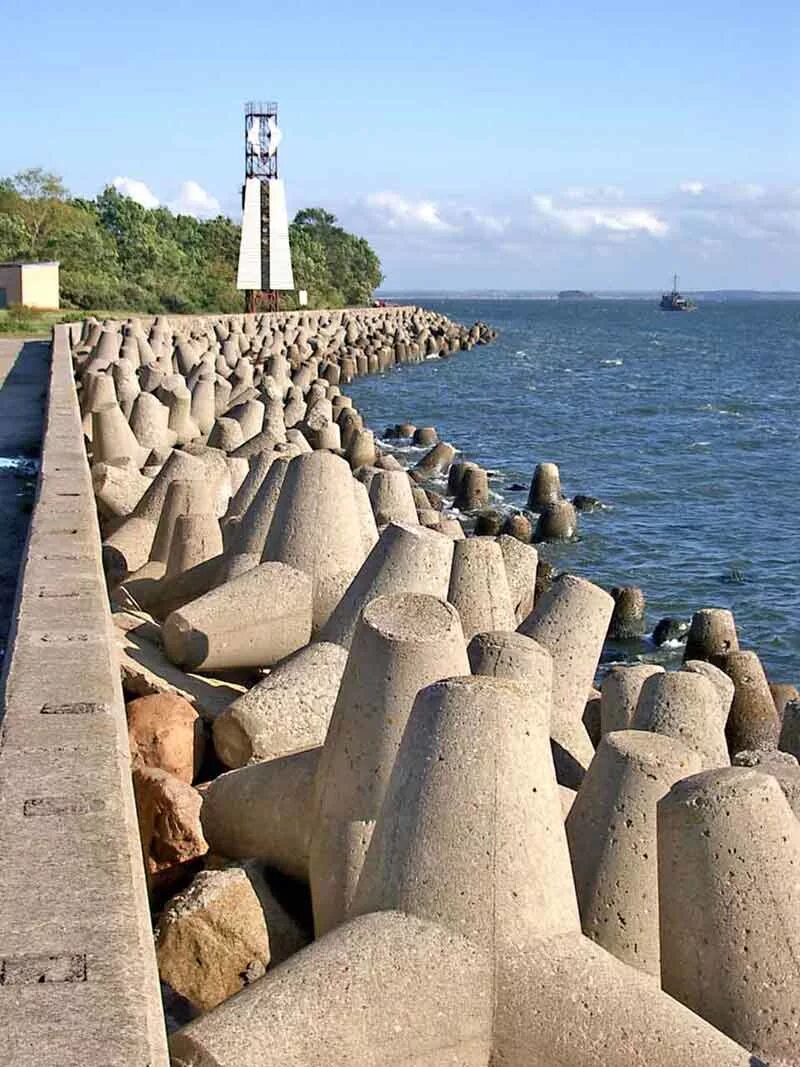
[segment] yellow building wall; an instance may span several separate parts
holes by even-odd
[[[25,264],[22,269],[22,303],[26,306],[35,308],[54,309],[59,309],[59,264],[49,264]]]
[[[0,289],[6,290],[6,305],[9,306],[22,303],[21,268],[17,265],[11,265],[9,266],[0,266]]]

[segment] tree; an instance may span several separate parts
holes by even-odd
[[[337,220],[334,215],[321,208],[309,208],[298,211],[295,217],[294,221],[298,226],[305,227],[315,226],[321,231],[329,231],[335,227]]]
[[[59,225],[48,241],[43,250],[47,256],[60,262],[60,284],[62,298],[66,304],[85,309],[113,308],[119,306],[122,275],[114,241],[100,223],[95,212],[83,202],[71,201],[61,205],[59,213]]]
[[[58,204],[66,199],[67,191],[60,177],[37,167],[25,170],[2,182],[3,192],[16,198],[15,213],[21,220],[27,232],[27,245],[22,254],[23,258],[35,259],[39,256],[41,247],[50,235]]]
[[[337,307],[343,304],[358,305],[370,302],[374,290],[383,279],[379,259],[366,241],[347,232],[338,226],[336,217],[322,208],[310,208],[298,212],[289,232],[296,231],[295,241],[299,244],[299,234],[303,233],[310,237],[317,249],[313,254],[318,262],[324,257],[324,270],[327,277],[327,292],[338,294]]]
[[[0,261],[23,259],[30,246],[30,236],[23,219],[17,215],[4,213],[0,207]]]
[[[225,216],[204,220],[173,214],[166,208],[147,209],[109,185],[94,199],[70,198],[58,176],[35,167],[0,181],[0,259],[51,258],[60,261],[62,297],[66,305],[83,309],[161,312],[240,311],[243,297],[235,285],[241,227]],[[320,207],[300,210],[289,228],[296,287],[307,290],[311,307],[367,303],[381,279],[380,262],[366,241],[338,227],[336,217]]]

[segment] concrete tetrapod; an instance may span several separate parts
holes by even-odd
[[[180,516],[197,515],[213,516],[214,506],[212,495],[207,484],[199,479],[188,480],[178,478],[169,485],[158,522],[149,558],[150,562],[162,562],[166,565],[169,558],[176,522]]]
[[[538,562],[538,553],[534,546],[523,542],[514,536],[505,533],[496,538],[502,553],[517,624],[521,623],[532,611],[534,603],[534,595]]]
[[[645,632],[645,619],[646,603],[644,594],[639,587],[629,586],[613,587],[610,592],[615,602],[615,606],[609,627],[608,638],[615,641],[625,641],[637,639],[643,637]]]
[[[727,724],[728,719],[735,693],[734,683],[724,671],[707,661],[699,660],[684,660],[681,670],[702,675],[708,679],[714,686],[720,702],[720,712],[722,721]]]
[[[272,429],[266,429],[238,446],[232,454],[236,458],[244,458],[249,459],[254,456],[264,452],[272,452],[282,440]]]
[[[497,542],[488,538],[472,537],[454,543],[453,559],[450,580],[448,599],[458,611],[466,640],[470,640],[476,633],[498,630],[515,631],[516,621],[502,551]]]
[[[420,593],[447,599],[453,552],[453,541],[438,532],[429,530],[415,523],[392,523],[386,527],[319,635],[319,640],[335,642],[346,648],[350,647],[359,617],[363,608],[378,596],[405,593]]]
[[[363,553],[365,559],[377,543],[379,536],[366,485],[362,484],[359,480],[353,479],[352,483],[360,531]]]
[[[490,678],[457,678],[430,685],[418,695],[398,756],[352,909],[358,916],[389,908],[437,921],[484,948],[493,958],[491,1000],[494,1007],[491,1063],[512,1067],[670,1067],[678,1063],[712,1063],[717,1067],[756,1067],[745,1051],[661,992],[652,980],[629,968],[581,935],[559,799],[549,748],[547,701],[529,684]]]
[[[229,561],[223,554],[196,565],[171,579],[163,578],[146,591],[146,610],[156,619],[163,622],[170,614],[207,593],[219,584],[221,571]],[[139,574],[145,575],[154,564],[148,564],[125,585],[126,590],[131,584],[135,595],[138,600],[137,584]]]
[[[217,518],[212,514],[180,515],[176,519],[164,576],[165,580],[173,579],[200,564],[221,555],[223,548],[222,535]]]
[[[800,759],[800,701],[793,700],[788,702],[784,710],[779,740],[779,749]]]
[[[325,738],[347,659],[347,650],[336,643],[314,642],[275,666],[269,675],[243,695],[232,702],[213,722],[214,748],[223,763],[232,768],[243,766],[252,760],[269,760],[314,746],[321,746]]]
[[[177,434],[168,428],[169,410],[153,393],[142,392],[135,399],[130,419],[130,426],[139,444],[148,450],[170,448],[176,443]]]
[[[622,961],[659,979],[660,973],[656,804],[678,780],[701,770],[701,756],[678,741],[664,736],[633,730],[609,732],[602,739],[567,818],[566,827],[583,932]]]
[[[468,469],[476,468],[478,465],[470,461],[459,460],[452,463],[448,472],[447,491],[448,495],[455,497],[459,494],[463,479]]]
[[[491,1012],[489,959],[474,944],[441,926],[390,911],[350,921],[297,954],[223,1004],[173,1035],[170,1041],[172,1067],[486,1067],[490,1053]]]
[[[469,671],[462,627],[454,607],[434,597],[415,593],[374,598],[364,609],[356,629],[324,747],[316,787],[315,810],[310,859],[310,874],[315,924],[318,936],[342,922],[346,918],[409,714],[418,691],[440,677]]]
[[[536,465],[529,490],[527,506],[530,511],[539,511],[547,505],[558,502],[562,497],[559,468],[554,462],[546,462]]]
[[[474,511],[489,504],[490,495],[487,471],[472,463],[463,473],[459,486],[458,492],[454,500],[454,507],[461,511]]]
[[[436,683],[419,692],[403,739],[354,902],[353,915],[396,909],[419,917],[434,919],[467,937],[493,958],[491,1001],[497,1004],[497,976],[510,952],[530,950],[540,938],[580,931],[559,796],[549,748],[549,709],[546,691],[526,683],[490,677],[459,677]],[[511,1063],[504,1056],[505,1034],[495,1026],[492,1063]]]
[[[774,776],[739,767],[701,773],[676,784],[658,806],[658,856],[662,938],[661,969],[663,989],[729,1035],[776,1066],[796,1067],[800,1060],[800,827]]]
[[[147,562],[170,484],[176,480],[209,480],[205,464],[197,457],[184,452],[172,451],[165,463],[128,518],[103,542],[103,560],[105,569],[111,581],[120,581]]]
[[[725,738],[724,718],[718,694],[712,682],[699,674],[686,670],[652,674],[643,684],[637,708],[631,724],[632,729],[649,731],[666,735],[682,742],[701,756],[703,770],[708,770],[731,765]]]
[[[753,767],[776,778],[794,814],[800,819],[800,767],[796,758],[788,753],[774,749],[768,750],[742,751],[732,758],[732,766]]]
[[[231,545],[230,550],[232,555],[253,555],[262,557],[277,503],[290,462],[289,458],[279,457],[273,460],[250,504],[242,515],[231,537]]]
[[[533,532],[533,542],[540,542],[568,540],[575,536],[577,529],[577,514],[572,504],[566,500],[558,500],[558,501],[544,505]]]
[[[540,703],[549,707],[551,702],[553,665],[549,652],[533,640],[519,633],[502,631],[476,634],[470,642],[467,651],[472,675],[493,677],[519,681],[535,687]]]
[[[324,625],[367,556],[365,548],[351,471],[346,461],[328,451],[316,451],[294,457],[290,462],[277,503],[262,558],[285,563],[306,573],[313,581],[313,627],[315,634]]]
[[[177,434],[177,444],[182,445],[187,444],[199,436],[199,431],[197,425],[191,417],[191,394],[184,386],[172,392],[169,398],[169,428]]]
[[[163,624],[162,635],[167,656],[172,662],[189,670],[271,666],[309,642],[311,633],[311,583],[307,575],[284,564],[266,563],[252,569],[172,612]]]
[[[601,702],[600,709],[602,734],[629,729],[635,713],[642,687],[647,679],[656,673],[663,673],[663,667],[653,664],[642,663],[629,666],[612,666],[603,680],[601,688]]]
[[[706,608],[698,611],[693,615],[684,653],[684,660],[712,660],[731,651],[738,651],[739,646],[733,614],[728,609]]]
[[[99,406],[92,414],[92,460],[96,463],[128,458],[133,460],[139,470],[144,464],[150,451],[148,447],[141,446],[130,427],[119,404],[116,401]]]
[[[733,701],[726,725],[726,733],[730,754],[745,750],[770,749],[777,747],[781,725],[764,670],[756,653],[752,651],[735,651],[718,658],[717,663],[733,681],[735,689]]]
[[[584,579],[563,573],[538,599],[531,613],[518,628],[519,632],[532,638],[548,650],[553,658],[553,689],[551,735],[554,746],[554,759],[559,783],[577,789],[594,754],[594,750],[582,721],[583,714],[602,650],[614,602],[608,593]]]
[[[567,934],[540,941],[525,951],[509,950],[498,973],[496,987],[495,1034],[502,1034],[502,1048],[495,1037],[495,1063],[504,1067],[767,1067],[764,1063],[658,988],[651,977],[626,965],[585,936]]]
[[[257,453],[248,458],[248,472],[240,487],[229,503],[224,525],[228,524],[233,518],[238,518],[246,513],[263,483],[272,464],[279,455],[272,450]]]
[[[150,484],[150,479],[139,472],[132,459],[93,464],[91,469],[92,485],[100,516],[115,519],[123,519],[130,515]]]
[[[197,381],[192,390],[191,409],[190,413],[201,434],[205,435],[209,433],[215,421],[215,396],[213,372],[204,372]]]
[[[450,678],[428,686],[418,694],[401,744],[353,906],[353,915],[395,909],[424,918],[435,918],[485,948],[498,963],[512,946],[528,947],[541,937],[581,931],[559,798],[549,745],[549,705],[547,688],[503,678],[466,676]]]
[[[377,526],[382,526],[391,522],[416,522],[417,515],[410,481],[405,471],[395,471],[377,470],[371,480],[369,486],[369,497]]]
[[[322,749],[315,747],[271,760],[255,762],[222,774],[206,787],[200,814],[205,837],[212,852],[233,859],[254,858],[290,877],[307,882],[309,875],[309,847],[313,807],[314,784]]]
[[[446,473],[456,453],[456,449],[448,443],[440,441],[416,463],[416,469],[430,475],[439,472]]]

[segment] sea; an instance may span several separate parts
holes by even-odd
[[[602,508],[579,515],[579,534],[573,542],[540,546],[540,555],[559,569],[583,576],[605,587],[639,585],[646,595],[648,632],[666,615],[688,621],[699,607],[726,607],[734,611],[742,647],[756,649],[771,681],[800,684],[800,314],[800,300],[702,302],[694,313],[664,313],[653,300],[419,299],[402,301],[422,304],[466,325],[482,319],[500,331],[497,341],[443,360],[436,358],[353,381],[347,391],[379,438],[396,448],[382,431],[397,422],[436,426],[440,437],[491,472],[492,506],[504,510],[524,510],[533,467],[546,460],[559,464],[564,495],[587,494],[601,500]],[[649,639],[605,650],[606,662],[679,661],[682,650],[677,640],[657,649]]]

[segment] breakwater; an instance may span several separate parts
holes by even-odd
[[[543,464],[532,474],[528,512],[482,526],[488,475],[428,427],[398,425],[393,432],[427,447],[411,470],[379,444],[345,393],[350,378],[399,363],[446,356],[492,338],[486,326],[465,329],[415,307],[338,313],[83,324],[68,334],[80,399],[71,387],[60,401],[72,420],[62,442],[74,450],[78,416],[87,441],[113,618],[104,599],[92,604],[125,685],[127,730],[159,971],[165,983],[173,1064],[220,1065],[540,1062],[618,1065],[703,1061],[752,1065],[794,1049],[797,927],[794,892],[767,910],[755,876],[767,861],[787,885],[799,856],[795,711],[782,723],[753,653],[739,652],[733,619],[721,612],[697,613],[684,670],[617,668],[598,694],[592,687],[608,629],[637,623],[636,591],[608,592],[570,575],[548,583],[531,538],[570,537],[578,514],[561,495],[557,468]],[[82,444],[75,457],[81,517],[90,522],[95,595],[100,553]],[[746,962],[729,951],[742,935],[770,980],[753,990]],[[153,992],[152,945],[137,954],[139,985]],[[729,886],[719,856],[741,853],[744,875]],[[118,676],[108,718],[124,730]],[[715,964],[706,972],[694,964],[700,944]],[[699,807],[705,848],[693,843]],[[58,328],[53,367],[68,336]],[[466,529],[447,504],[473,517]],[[103,1063],[140,1062],[108,1054]],[[130,814],[130,782],[121,789]]]

